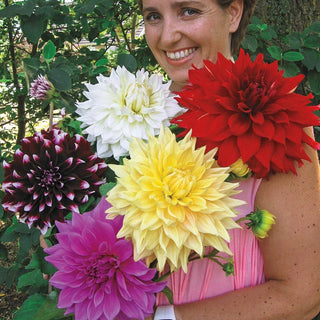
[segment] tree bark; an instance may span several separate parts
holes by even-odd
[[[273,27],[277,32],[280,37],[282,37],[292,32],[301,32],[313,23],[320,20],[320,1],[318,0],[258,0],[255,12],[255,15],[259,17],[263,22]]]
[[[21,139],[25,136],[26,125],[25,114],[25,103],[26,95],[21,93],[21,88],[18,77],[17,62],[16,58],[14,41],[13,30],[13,26],[9,17],[7,20],[7,25],[9,41],[9,49],[11,60],[12,73],[13,81],[17,96],[18,104],[18,132],[17,139],[16,143],[19,144]],[[5,0],[5,6],[8,7],[9,5],[9,1]]]

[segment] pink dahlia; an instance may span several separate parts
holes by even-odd
[[[54,91],[54,88],[52,84],[47,79],[47,78],[42,75],[40,75],[31,83],[30,94],[31,96],[37,99],[41,100],[45,100],[49,99],[52,95]]]
[[[304,150],[303,144],[307,144],[318,150],[320,145],[307,135],[304,131],[304,127],[319,125],[319,119],[314,113],[320,106],[309,106],[312,95],[304,96],[293,92],[303,77],[303,74],[292,78],[283,78],[283,71],[278,71],[277,62],[269,64],[263,62],[263,55],[259,54],[254,62],[241,49],[239,57],[235,63],[226,59],[223,55],[219,54],[216,64],[209,61],[204,62],[205,68],[191,70],[189,74],[190,82],[179,94],[178,100],[182,106],[189,108],[187,112],[171,121],[183,128],[192,129],[192,136],[197,137],[198,146],[206,146],[208,151],[218,146],[218,164],[222,166],[229,166],[241,158],[258,177],[267,177],[270,173],[296,171],[294,164],[303,165],[302,159],[311,161]]]
[[[58,244],[46,250],[49,255],[46,260],[53,264],[58,270],[50,280],[51,284],[57,288],[61,289],[58,302],[58,308],[67,308],[65,314],[74,313],[76,320],[106,320],[143,319],[153,313],[153,307],[155,303],[155,293],[160,292],[164,287],[166,283],[152,281],[156,273],[156,269],[149,269],[143,261],[134,262],[132,243],[122,238],[118,240],[116,236],[122,225],[122,217],[118,217],[113,220],[106,220],[105,210],[110,206],[103,198],[95,210],[82,214],[74,214],[71,222],[56,224],[60,232],[57,234]]]
[[[71,136],[60,130],[55,129],[47,131],[44,130],[40,133],[36,133],[31,137],[24,138],[21,142],[21,148],[15,152],[13,161],[9,164],[4,161],[5,177],[3,184],[5,192],[2,202],[4,210],[15,213],[19,213],[20,221],[26,223],[29,227],[34,226],[38,228],[44,233],[56,221],[64,221],[64,217],[70,212],[79,212],[79,206],[87,202],[90,197],[100,197],[99,186],[105,182],[103,176],[106,169],[106,163],[91,152],[89,143],[80,135]]]

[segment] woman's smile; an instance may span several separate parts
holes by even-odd
[[[176,60],[174,61],[182,60],[185,58],[189,57],[191,54],[197,50],[197,48],[188,48],[190,49],[185,49],[174,51],[165,51],[165,53],[170,60]]]

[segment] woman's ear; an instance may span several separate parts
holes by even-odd
[[[228,8],[229,9],[227,9],[230,16],[230,23],[229,32],[232,33],[236,32],[238,28],[242,17],[243,9],[243,0],[234,0]]]

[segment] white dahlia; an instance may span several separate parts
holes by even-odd
[[[170,124],[170,120],[184,110],[180,107],[169,89],[170,83],[163,83],[163,78],[159,75],[153,74],[149,77],[149,73],[142,70],[137,71],[136,75],[132,74],[124,67],[117,67],[117,69],[111,71],[110,77],[106,77],[102,75],[97,77],[98,83],[93,85],[86,83],[87,90],[84,94],[88,100],[84,102],[78,102],[76,112],[81,116],[77,119],[82,122],[83,133],[88,135],[87,139],[91,144],[96,143],[97,152],[98,156],[102,158],[113,157],[118,160],[120,156],[128,155],[129,145],[132,137],[148,140],[148,131],[153,135],[159,135],[161,125],[168,127]]]

